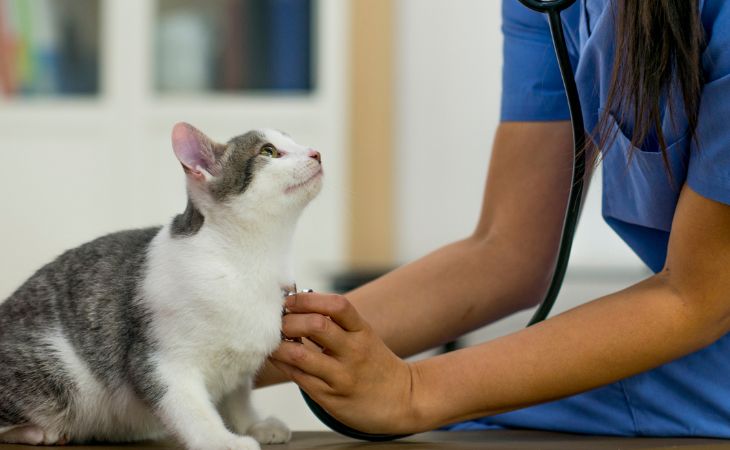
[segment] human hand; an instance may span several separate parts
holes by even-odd
[[[272,363],[285,373],[315,401],[337,419],[349,426],[363,432],[397,434],[419,431],[418,420],[413,408],[413,372],[411,366],[391,352],[374,331],[344,296],[309,293],[301,293],[287,298],[286,306],[290,313],[283,317],[282,330],[288,338],[304,337],[321,348],[285,341],[271,356]]]

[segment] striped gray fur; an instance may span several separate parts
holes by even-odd
[[[24,423],[28,411],[46,411],[49,415],[70,413],[73,409],[71,403],[74,391],[78,388],[49,348],[46,339],[49,333],[55,330],[63,334],[100,383],[112,390],[130,382],[137,396],[153,406],[165,391],[154,377],[149,358],[155,346],[148,333],[148,313],[138,300],[140,283],[145,265],[147,247],[160,228],[148,228],[110,234],[68,251],[39,270],[0,305],[0,427]]]

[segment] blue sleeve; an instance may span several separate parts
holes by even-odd
[[[707,38],[705,50],[703,56],[704,85],[701,99],[696,136],[691,148],[688,168],[687,183],[697,193],[707,198],[730,205],[730,127],[727,122],[730,115],[730,36],[730,2],[723,0],[705,0],[702,14]]]
[[[549,27],[546,17],[525,7],[517,0],[502,0],[503,63],[501,109],[501,121],[541,121],[566,120],[570,118],[564,89],[552,44]]]

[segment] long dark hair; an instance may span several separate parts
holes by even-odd
[[[605,112],[597,126],[599,148],[605,148],[611,139],[609,112],[615,113],[619,122],[630,116],[634,122],[631,140],[632,146],[641,148],[648,138],[656,139],[670,177],[671,173],[667,153],[667,144],[662,127],[662,101],[669,106],[669,114],[676,118],[676,105],[682,104],[689,126],[689,134],[694,138],[697,125],[702,82],[701,54],[704,43],[704,35],[699,12],[698,0],[617,0],[615,59]]]

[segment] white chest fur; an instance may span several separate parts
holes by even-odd
[[[280,287],[285,279],[285,255],[253,241],[230,245],[221,241],[221,235],[204,227],[194,237],[172,238],[166,226],[154,239],[149,249],[147,274],[143,283],[144,302],[152,311],[152,328],[156,341],[155,357],[184,370],[198,371],[203,376],[210,395],[215,399],[237,387],[245,375],[252,375],[276,347],[280,341],[281,310],[283,301]]]

